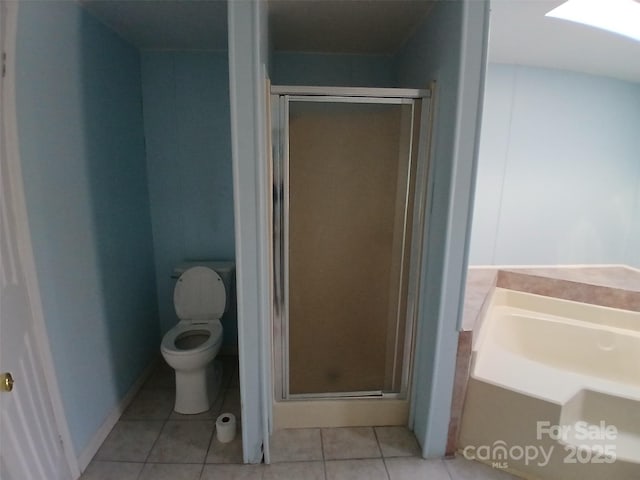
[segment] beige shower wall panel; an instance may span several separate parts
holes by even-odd
[[[393,255],[395,215],[398,183],[400,127],[400,108],[390,110],[372,106],[364,112],[342,110],[339,114],[296,115],[293,106],[290,121],[289,288],[290,392],[301,393],[379,390],[384,386],[390,294],[390,287],[397,288],[397,279],[391,279],[393,262],[401,261],[400,255]]]

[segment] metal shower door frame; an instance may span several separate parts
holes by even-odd
[[[419,283],[419,267],[421,263],[425,215],[424,208],[426,196],[428,172],[428,142],[431,94],[430,90],[378,88],[272,86],[271,91],[272,155],[271,161],[272,181],[273,262],[271,266],[274,289],[272,316],[273,324],[273,334],[274,392],[276,401],[290,401],[312,399],[379,398],[392,399],[408,399],[410,373],[412,369],[414,332],[415,328]],[[411,221],[412,238],[409,265],[410,269],[406,294],[407,304],[401,386],[399,393],[384,393],[380,391],[364,391],[299,394],[291,394],[289,390],[289,274],[288,253],[289,249],[288,226],[289,204],[289,103],[293,102],[311,102],[397,104],[411,104],[412,116],[407,187],[411,181],[411,162],[416,158],[413,217]],[[413,151],[415,122],[419,122],[418,152],[415,156]],[[402,246],[404,259],[406,242],[407,214],[406,208]],[[416,100],[421,102],[421,118],[416,118],[415,106]],[[407,189],[405,206],[409,200],[409,187]]]

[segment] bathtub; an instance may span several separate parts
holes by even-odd
[[[459,444],[464,455],[529,478],[568,480],[573,478],[582,480],[605,478],[640,479],[640,313],[496,288],[485,311],[480,328],[474,340],[471,371],[463,415]]]

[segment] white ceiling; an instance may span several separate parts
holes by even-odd
[[[424,19],[435,2],[423,0],[325,0],[318,1],[299,0],[269,0],[269,22],[274,50],[290,51],[372,54],[395,54]]]
[[[491,20],[489,50],[489,59],[494,62],[528,65],[563,69],[612,77],[640,83],[640,43],[619,35],[579,24],[543,16],[550,10],[563,3],[563,0],[491,0]]]
[[[562,20],[545,17],[546,13],[564,0],[491,0],[491,21],[489,59],[494,62],[528,65],[565,69],[640,82],[640,43],[615,34]],[[271,39],[275,50],[347,53],[386,54],[395,53],[430,11],[434,2],[426,0],[269,0],[269,15]],[[219,50],[227,48],[227,12],[225,0],[78,0],[91,12],[140,49],[161,49]]]
[[[78,0],[84,7],[104,23],[138,48],[158,50],[225,50],[227,46],[227,0]]]
[[[269,0],[269,18],[272,41],[276,50],[346,53],[360,53],[391,54],[396,52],[427,14],[433,2],[428,0]],[[108,26],[139,48],[144,49],[227,49],[226,0],[78,0],[86,9]]]

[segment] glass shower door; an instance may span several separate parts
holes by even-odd
[[[358,396],[400,393],[405,356],[408,261],[410,248],[414,166],[412,161],[414,101],[410,99],[327,97],[287,97],[285,110],[286,152],[282,168],[284,201],[282,258],[286,336],[283,347],[287,350],[286,390],[289,397]]]

